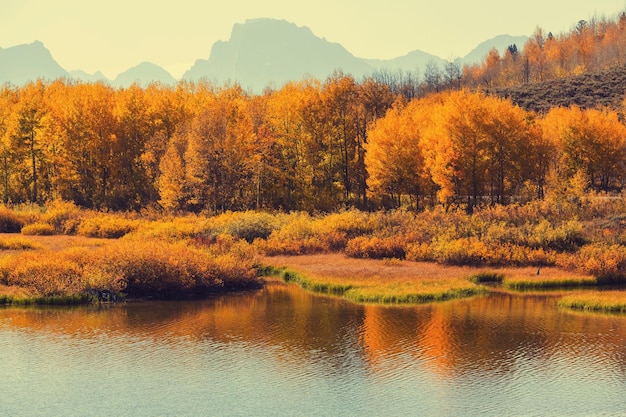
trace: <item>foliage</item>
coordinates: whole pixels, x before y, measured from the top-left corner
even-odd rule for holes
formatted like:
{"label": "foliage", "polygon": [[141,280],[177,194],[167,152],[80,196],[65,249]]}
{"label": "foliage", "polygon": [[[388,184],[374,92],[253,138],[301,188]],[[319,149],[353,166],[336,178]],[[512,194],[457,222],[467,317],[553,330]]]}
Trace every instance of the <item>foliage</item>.
{"label": "foliage", "polygon": [[55,228],[47,223],[35,223],[24,226],[20,232],[24,235],[32,235],[49,236],[55,234]]}
{"label": "foliage", "polygon": [[14,237],[0,238],[0,250],[21,250],[40,249],[41,245],[29,239],[17,236],[19,237]]}
{"label": "foliage", "polygon": [[622,245],[616,244],[609,245],[604,243],[597,243],[584,246],[577,253],[567,256],[563,256],[559,258],[559,265],[567,269],[575,269],[596,276],[600,283],[609,283],[624,282],[626,275],[626,247]]}
{"label": "foliage", "polygon": [[0,206],[0,233],[18,233],[22,230],[23,223],[16,213],[5,206]]}
{"label": "foliage", "polygon": [[78,206],[72,202],[59,200],[54,200],[44,206],[44,212],[40,215],[39,220],[42,223],[46,223],[52,226],[57,234],[74,234],[83,217],[84,213]]}
{"label": "foliage", "polygon": [[129,233],[138,227],[137,221],[117,215],[101,214],[85,218],[77,227],[77,234],[82,236],[98,238],[119,238]]}
{"label": "foliage", "polygon": [[247,246],[228,239],[209,249],[204,249],[187,245],[183,242],[173,243],[158,241],[144,241],[140,244],[130,239],[117,241],[98,248],[70,248],[53,254],[43,251],[8,255],[0,259],[0,284],[30,289],[33,297],[90,296],[93,290],[127,294],[132,297],[152,296],[170,298],[255,287],[259,285],[254,267],[254,257]]}
{"label": "foliage", "polygon": [[405,245],[396,238],[384,238],[360,236],[352,239],[348,242],[344,252],[349,256],[356,258],[365,258],[378,259],[391,258],[404,259],[406,255],[405,250]]}

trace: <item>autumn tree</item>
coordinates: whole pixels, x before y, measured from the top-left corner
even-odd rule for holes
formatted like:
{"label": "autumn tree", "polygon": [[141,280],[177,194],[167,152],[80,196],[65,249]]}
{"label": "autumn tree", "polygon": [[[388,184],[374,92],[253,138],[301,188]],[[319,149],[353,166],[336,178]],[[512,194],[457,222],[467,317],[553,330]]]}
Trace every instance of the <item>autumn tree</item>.
{"label": "autumn tree", "polygon": [[460,91],[442,95],[438,102],[431,103],[431,122],[423,133],[421,142],[427,169],[433,181],[439,187],[438,196],[440,202],[449,203],[463,199],[466,203],[467,210],[471,212],[480,202],[484,196],[489,196],[492,203],[505,201],[505,197],[513,194],[519,185],[525,181],[522,168],[528,158],[528,150],[529,125],[523,111],[514,107],[510,102],[476,93]]}
{"label": "autumn tree", "polygon": [[41,149],[41,142],[45,140],[42,136],[47,110],[46,111],[44,98],[46,86],[41,80],[33,83],[32,82],[21,88],[18,93],[18,101],[9,126],[9,139],[12,147],[22,159],[24,168],[20,176],[21,189],[29,190],[28,196],[20,197],[34,203],[39,202],[39,176],[41,165],[45,163]]}
{"label": "autumn tree", "polygon": [[624,160],[626,156],[626,127],[619,121],[617,113],[605,110],[588,109],[584,111],[575,106],[567,109],[558,108],[551,111],[543,121],[545,134],[549,136],[557,145],[560,154],[561,174],[565,180],[571,178],[580,172],[584,173],[591,187],[599,191],[609,191],[621,186],[622,177],[625,171]]}
{"label": "autumn tree", "polygon": [[5,85],[0,92],[0,169],[2,185],[2,199],[5,204],[13,200],[12,182],[11,180],[17,161],[15,150],[11,138],[12,132],[13,114],[16,110],[16,105],[18,101],[18,94],[17,90]]}
{"label": "autumn tree", "polygon": [[51,124],[54,131],[54,136],[60,139],[60,145],[55,152],[57,156],[55,187],[58,197],[75,202],[80,205],[94,208],[109,207],[112,190],[111,185],[111,176],[116,174],[114,154],[112,146],[116,131],[116,122],[113,112],[115,105],[115,92],[111,87],[103,83],[88,84],[76,83],[55,83],[49,95]]}
{"label": "autumn tree", "polygon": [[254,178],[259,156],[253,125],[246,108],[248,98],[239,85],[226,87],[217,94],[213,102],[202,111],[191,123],[186,150],[184,155],[186,188],[188,192],[188,208],[195,210],[206,210],[214,212],[252,208],[254,204]]}
{"label": "autumn tree", "polygon": [[399,100],[387,113],[385,117],[380,119],[372,125],[368,132],[367,152],[365,162],[369,175],[368,184],[372,197],[382,202],[382,206],[393,207],[401,206],[403,197],[408,197],[415,208],[424,192],[427,181],[420,143],[421,130],[425,127],[420,117],[423,110],[417,100],[407,106],[403,100]]}

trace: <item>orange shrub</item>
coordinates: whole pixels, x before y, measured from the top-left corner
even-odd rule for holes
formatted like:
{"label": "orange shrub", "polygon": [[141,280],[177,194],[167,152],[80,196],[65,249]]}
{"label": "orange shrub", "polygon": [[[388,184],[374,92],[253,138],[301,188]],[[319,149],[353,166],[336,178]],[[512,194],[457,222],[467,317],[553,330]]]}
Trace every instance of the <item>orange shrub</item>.
{"label": "orange shrub", "polygon": [[22,227],[21,233],[24,235],[32,235],[49,236],[55,234],[55,228],[49,224],[45,223],[33,223]]}
{"label": "orange shrub", "polygon": [[57,200],[46,205],[45,210],[40,216],[39,221],[51,225],[57,233],[64,234],[75,234],[78,226],[85,213],[72,202]]}
{"label": "orange shrub", "polygon": [[348,256],[356,258],[368,258],[375,259],[392,258],[403,259],[406,257],[406,253],[404,244],[396,238],[385,238],[360,236],[352,239],[346,245],[345,252]]}
{"label": "orange shrub", "polygon": [[46,296],[74,295],[78,293],[84,288],[85,280],[83,272],[77,263],[62,257],[43,255],[39,253],[25,253],[20,255],[5,258],[0,261],[0,272],[4,284],[9,285],[23,287],[34,290],[37,295]]}
{"label": "orange shrub", "polygon": [[98,213],[83,220],[79,225],[77,229],[77,234],[83,236],[101,238],[119,238],[138,228],[138,221],[124,218],[124,217]]}
{"label": "orange shrub", "polygon": [[160,241],[119,240],[97,248],[72,248],[52,253],[46,251],[33,253],[13,254],[0,259],[0,283],[28,288],[37,296],[60,296],[90,294],[90,290],[110,291],[115,293],[124,292],[133,297],[152,296],[169,298],[203,294],[228,290],[259,287],[255,266],[256,260],[247,242],[228,237],[213,248],[205,249],[189,246],[183,242],[171,243]]}
{"label": "orange shrub", "polygon": [[626,247],[622,245],[593,244],[582,247],[577,253],[569,254],[565,254],[559,257],[558,261],[558,265],[568,269],[575,270],[598,277],[598,281],[606,283],[623,280],[626,275]]}
{"label": "orange shrub", "polygon": [[4,206],[0,206],[0,233],[20,233],[21,229],[25,222],[19,218],[14,211],[11,210]]}

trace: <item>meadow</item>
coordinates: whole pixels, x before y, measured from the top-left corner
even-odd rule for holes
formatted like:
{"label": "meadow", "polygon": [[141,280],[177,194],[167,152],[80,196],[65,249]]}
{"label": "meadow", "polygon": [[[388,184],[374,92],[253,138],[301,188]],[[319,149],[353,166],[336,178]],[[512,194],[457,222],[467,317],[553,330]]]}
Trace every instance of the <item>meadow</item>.
{"label": "meadow", "polygon": [[[273,213],[259,211],[229,212],[216,215],[190,214],[177,215],[147,210],[140,212],[101,212],[81,209],[71,203],[58,201],[42,206],[0,207],[0,298],[6,303],[73,303],[110,301],[126,298],[186,298],[262,287],[263,276],[272,273],[310,290],[340,296],[355,302],[411,304],[486,294],[493,285],[513,291],[623,285],[626,279],[626,203],[623,199],[595,196],[573,202],[536,202],[480,208],[469,215],[465,210],[439,206],[419,212],[401,210],[368,212],[351,209],[328,214],[310,214],[305,212]],[[625,297],[618,292],[609,296],[623,303]]]}

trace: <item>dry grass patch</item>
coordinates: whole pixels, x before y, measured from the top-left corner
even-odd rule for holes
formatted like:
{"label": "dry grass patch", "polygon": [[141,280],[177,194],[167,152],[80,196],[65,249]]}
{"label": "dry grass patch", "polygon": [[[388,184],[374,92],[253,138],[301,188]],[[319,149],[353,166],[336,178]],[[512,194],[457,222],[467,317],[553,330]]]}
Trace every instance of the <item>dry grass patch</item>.
{"label": "dry grass patch", "polygon": [[486,288],[474,284],[466,278],[478,272],[475,268],[442,266],[437,264],[399,261],[394,262],[366,259],[354,259],[338,254],[327,254],[293,257],[285,256],[265,258],[263,262],[279,267],[284,267],[293,272],[288,271],[282,274],[286,280],[298,283],[305,288],[318,292],[337,294],[356,302],[379,303],[420,303],[464,297],[486,293]]}

